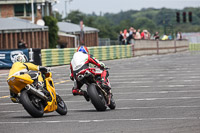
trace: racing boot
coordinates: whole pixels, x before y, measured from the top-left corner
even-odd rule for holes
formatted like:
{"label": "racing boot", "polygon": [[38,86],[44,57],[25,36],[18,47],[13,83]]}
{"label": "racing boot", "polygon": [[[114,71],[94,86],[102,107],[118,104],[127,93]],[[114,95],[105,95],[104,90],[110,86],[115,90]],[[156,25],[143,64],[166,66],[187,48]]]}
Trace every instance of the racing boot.
{"label": "racing boot", "polygon": [[14,93],[10,92],[10,98],[13,103],[20,103],[18,95]]}
{"label": "racing boot", "polygon": [[84,91],[80,89],[76,89],[72,88],[72,93],[74,96],[79,95],[83,95],[86,100],[86,101],[90,101],[90,99],[86,91]]}

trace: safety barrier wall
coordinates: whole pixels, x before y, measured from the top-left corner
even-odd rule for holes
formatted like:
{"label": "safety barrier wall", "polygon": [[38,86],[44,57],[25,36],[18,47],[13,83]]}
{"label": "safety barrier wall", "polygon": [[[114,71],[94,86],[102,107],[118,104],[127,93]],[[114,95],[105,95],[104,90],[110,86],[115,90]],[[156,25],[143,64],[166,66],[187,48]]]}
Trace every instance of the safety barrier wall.
{"label": "safety barrier wall", "polygon": [[175,40],[171,41],[161,41],[145,40],[136,40],[132,46],[133,52],[133,56],[149,55],[158,54],[163,54],[179,52],[183,51],[187,51],[189,48],[189,42],[186,40],[176,41],[178,40],[174,41]]}
{"label": "safety barrier wall", "polygon": [[[91,54],[99,60],[107,60],[125,58],[132,57],[132,49],[131,45],[118,45],[114,46],[110,46],[94,47],[88,47],[90,54]],[[52,66],[59,65],[70,64],[70,62],[74,53],[75,51],[76,53],[76,48],[66,48],[64,49],[42,49],[41,53],[42,65],[45,66]]]}
{"label": "safety barrier wall", "polygon": [[[132,45],[120,45],[110,46],[92,47],[88,47],[90,54],[91,54],[95,57],[100,60],[110,60],[115,59],[126,58],[134,56],[150,55],[155,54],[163,54],[179,52],[188,50],[189,46],[189,42],[187,40],[177,41],[164,41],[144,40],[138,40]],[[52,66],[59,65],[70,64],[70,62],[74,53],[75,51],[76,53],[76,48],[66,48],[64,49],[42,49],[41,52],[42,65],[45,66]]]}

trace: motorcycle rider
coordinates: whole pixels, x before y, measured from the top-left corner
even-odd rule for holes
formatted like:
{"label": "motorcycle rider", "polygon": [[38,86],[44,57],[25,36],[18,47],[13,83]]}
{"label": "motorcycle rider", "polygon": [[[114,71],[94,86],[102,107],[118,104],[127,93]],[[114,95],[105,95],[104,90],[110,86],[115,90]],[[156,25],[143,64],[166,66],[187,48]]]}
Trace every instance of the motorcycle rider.
{"label": "motorcycle rider", "polygon": [[86,46],[79,46],[76,53],[74,53],[73,57],[70,64],[70,68],[71,72],[70,78],[73,82],[74,80],[74,87],[72,89],[72,93],[74,96],[77,95],[83,95],[88,102],[89,100],[89,96],[88,96],[86,91],[81,90],[81,88],[83,85],[82,83],[77,80],[76,79],[76,74],[82,70],[88,68],[90,63],[94,64],[94,65],[103,70],[103,72],[101,74],[102,83],[101,83],[103,88],[105,88],[109,93],[111,89],[108,84],[107,79],[107,78],[109,75],[108,71],[104,69],[105,65],[105,64],[99,61],[91,55],[90,55],[88,50]]}
{"label": "motorcycle rider", "polygon": [[[25,74],[29,72],[29,70],[36,71],[46,72],[49,70],[46,67],[35,65],[32,63],[28,63],[27,60],[28,62],[26,55],[19,53],[21,54],[16,55],[14,58],[14,62],[9,72],[9,74],[8,79],[13,76],[17,75],[21,75]],[[29,74],[34,81],[33,85],[34,83],[38,89],[41,89],[44,93],[48,93],[48,91],[47,91],[42,87],[43,79],[41,75],[38,75],[34,73],[29,73]],[[18,95],[14,93],[10,90],[10,97],[12,102],[17,103],[19,102]]]}

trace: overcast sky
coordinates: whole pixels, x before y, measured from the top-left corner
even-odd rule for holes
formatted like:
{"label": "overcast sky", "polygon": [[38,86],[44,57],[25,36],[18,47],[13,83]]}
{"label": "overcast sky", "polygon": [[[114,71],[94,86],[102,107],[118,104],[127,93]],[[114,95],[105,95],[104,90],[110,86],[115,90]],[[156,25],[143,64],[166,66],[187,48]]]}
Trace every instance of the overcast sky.
{"label": "overcast sky", "polygon": [[143,8],[151,8],[149,7],[157,8],[161,8],[163,7],[175,9],[182,9],[185,7],[200,7],[200,0],[58,0],[61,1],[57,4],[53,6],[55,11],[55,9],[57,10],[65,15],[65,3],[66,3],[68,13],[72,10],[78,10],[84,13],[88,14],[94,12],[99,15],[101,13],[99,12],[106,13],[106,12],[113,13],[117,13],[121,11],[126,11],[131,9],[135,10],[139,10]]}

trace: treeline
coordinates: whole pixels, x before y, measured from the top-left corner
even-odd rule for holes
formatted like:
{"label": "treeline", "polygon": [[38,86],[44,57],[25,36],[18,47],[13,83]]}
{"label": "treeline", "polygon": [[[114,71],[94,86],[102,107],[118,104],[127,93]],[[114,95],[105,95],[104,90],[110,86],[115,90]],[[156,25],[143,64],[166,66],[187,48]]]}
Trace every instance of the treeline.
{"label": "treeline", "polygon": [[[70,12],[66,18],[62,19],[62,15],[58,13],[56,13],[56,18],[60,21],[69,21],[69,20],[73,23],[79,24],[80,20],[83,20],[85,25],[87,26],[96,28],[100,30],[99,35],[100,38],[109,38],[112,40],[116,40],[118,37],[120,30],[129,29],[130,27],[134,27],[136,29],[142,29],[140,30],[146,29],[152,33],[152,34],[157,31],[161,34],[159,35],[168,34],[173,34],[177,32],[200,32],[200,8],[184,8],[183,10],[171,9],[164,8],[160,9],[148,8],[146,9],[141,9],[140,11],[136,10],[122,11],[118,13],[115,14],[111,13],[106,13],[102,15],[97,15],[94,13],[90,14],[86,14],[79,11],[78,10]],[[182,13],[186,11],[187,17],[187,21],[185,24],[183,21]],[[176,12],[180,12],[180,23],[177,23],[176,18]],[[188,16],[188,12],[192,12],[192,22],[189,22]]]}

